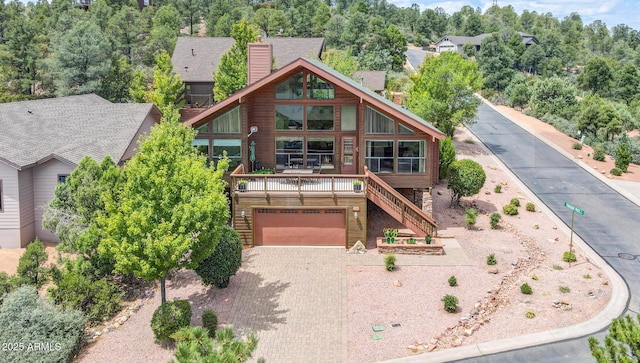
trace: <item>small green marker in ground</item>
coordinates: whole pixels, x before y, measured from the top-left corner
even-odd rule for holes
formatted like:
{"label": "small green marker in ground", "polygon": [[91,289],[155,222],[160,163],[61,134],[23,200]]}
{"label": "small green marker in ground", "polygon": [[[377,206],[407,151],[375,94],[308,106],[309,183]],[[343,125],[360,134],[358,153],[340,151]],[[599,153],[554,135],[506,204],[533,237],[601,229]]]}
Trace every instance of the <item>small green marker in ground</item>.
{"label": "small green marker in ground", "polygon": [[373,334],[372,337],[373,340],[381,340],[383,338],[382,334]]}
{"label": "small green marker in ground", "polygon": [[377,325],[372,327],[373,331],[377,332],[384,331],[385,331],[386,328],[383,326]]}

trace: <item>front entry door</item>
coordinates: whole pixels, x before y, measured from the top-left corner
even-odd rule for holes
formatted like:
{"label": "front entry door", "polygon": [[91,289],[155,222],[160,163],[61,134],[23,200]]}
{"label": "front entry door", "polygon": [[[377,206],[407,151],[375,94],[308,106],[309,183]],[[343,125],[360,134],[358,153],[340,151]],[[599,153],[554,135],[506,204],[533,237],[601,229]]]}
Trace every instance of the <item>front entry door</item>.
{"label": "front entry door", "polygon": [[357,150],[356,137],[352,136],[343,136],[342,139],[342,158],[341,167],[342,165],[341,173],[346,174],[355,174],[357,169],[356,160],[357,162]]}

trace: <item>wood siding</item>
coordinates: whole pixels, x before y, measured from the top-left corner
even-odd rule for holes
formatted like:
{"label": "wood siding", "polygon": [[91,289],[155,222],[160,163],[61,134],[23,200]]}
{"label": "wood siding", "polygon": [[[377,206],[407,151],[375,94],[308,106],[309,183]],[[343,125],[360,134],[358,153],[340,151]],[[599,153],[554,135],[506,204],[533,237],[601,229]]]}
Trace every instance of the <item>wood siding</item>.
{"label": "wood siding", "polygon": [[[346,213],[347,243],[346,248],[350,248],[359,240],[366,244],[366,230],[367,200],[365,194],[339,195],[333,197],[329,194],[310,196],[303,194],[291,193],[273,194],[268,197],[255,193],[233,196],[233,226],[239,234],[244,245],[253,245],[253,208],[304,208],[327,209],[345,209]],[[354,207],[358,212],[358,219],[354,218]],[[242,218],[242,211],[246,213]]]}
{"label": "wood siding", "polygon": [[33,172],[34,186],[34,198],[35,218],[36,236],[44,241],[59,242],[59,238],[55,234],[50,231],[43,229],[42,224],[42,218],[44,207],[54,198],[54,191],[58,181],[58,175],[70,175],[75,166],[54,159],[48,161],[35,167]]}
{"label": "wood siding", "polygon": [[4,162],[0,161],[0,179],[2,182],[2,193],[3,209],[0,213],[0,248],[20,248],[20,221],[19,198],[19,194],[18,171]]}
{"label": "wood siding", "polygon": [[22,247],[26,247],[26,245],[35,239],[35,223],[34,200],[33,169],[32,168],[24,170],[18,172],[19,190],[20,227],[21,233],[20,243]]}

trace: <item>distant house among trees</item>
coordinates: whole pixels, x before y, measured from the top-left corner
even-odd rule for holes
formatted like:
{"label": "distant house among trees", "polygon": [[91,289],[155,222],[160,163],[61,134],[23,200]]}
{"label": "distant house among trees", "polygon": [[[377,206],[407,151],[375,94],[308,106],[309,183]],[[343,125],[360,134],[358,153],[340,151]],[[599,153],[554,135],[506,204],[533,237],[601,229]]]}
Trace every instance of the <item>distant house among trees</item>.
{"label": "distant house among trees", "polygon": [[[469,43],[473,45],[476,51],[479,51],[482,41],[493,34],[489,33],[484,33],[479,35],[471,37],[467,36],[463,36],[447,35],[436,42],[436,52],[457,51],[455,52],[463,53],[463,48],[465,44]],[[532,35],[520,32],[517,32],[521,35],[523,44],[527,47],[533,44],[539,44],[539,41]]]}

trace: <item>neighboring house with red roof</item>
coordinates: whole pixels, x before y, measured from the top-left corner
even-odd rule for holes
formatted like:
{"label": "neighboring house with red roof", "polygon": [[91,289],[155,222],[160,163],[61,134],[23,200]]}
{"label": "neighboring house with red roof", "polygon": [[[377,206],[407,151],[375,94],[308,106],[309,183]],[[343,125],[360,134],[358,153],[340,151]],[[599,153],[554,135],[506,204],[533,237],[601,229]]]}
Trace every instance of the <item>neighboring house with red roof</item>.
{"label": "neighboring house with red roof", "polygon": [[99,162],[108,154],[117,164],[122,164],[134,155],[139,135],[150,133],[151,126],[160,121],[160,112],[151,104],[114,104],[94,94],[0,104],[0,192],[0,248],[17,248],[25,246],[37,237],[43,240],[55,242],[60,241],[52,232],[42,229],[42,218],[44,207],[53,199],[56,183],[63,182],[84,156],[90,156]]}
{"label": "neighboring house with red roof", "polygon": [[[249,44],[249,85],[185,122],[199,131],[193,144],[213,163],[225,152],[231,160],[230,186],[232,205],[232,223],[246,245],[327,245],[351,247],[359,240],[365,242],[367,226],[367,200],[374,202],[419,236],[435,235],[437,227],[433,219],[401,194],[401,190],[428,189],[438,182],[439,142],[446,135],[426,121],[375,93],[365,86],[313,59],[299,58],[273,72],[267,63],[271,58],[270,44]],[[248,172],[262,167],[273,169],[277,173],[259,175]],[[362,182],[362,191],[355,190],[354,181]],[[379,226],[380,234],[386,226]],[[262,69],[262,75],[254,69]]]}

